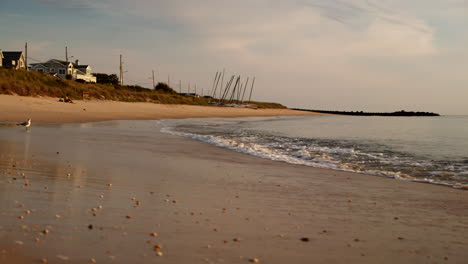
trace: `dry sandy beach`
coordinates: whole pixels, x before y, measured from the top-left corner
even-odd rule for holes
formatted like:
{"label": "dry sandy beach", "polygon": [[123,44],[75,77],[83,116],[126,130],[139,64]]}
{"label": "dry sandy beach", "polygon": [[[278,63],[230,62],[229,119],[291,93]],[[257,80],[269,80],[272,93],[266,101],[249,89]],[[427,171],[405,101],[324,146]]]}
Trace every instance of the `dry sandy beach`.
{"label": "dry sandy beach", "polygon": [[[60,103],[47,99],[0,96],[1,121],[19,121],[32,116],[34,126],[29,130],[6,124],[0,126],[0,263],[316,263],[466,263],[468,256],[468,192],[441,186],[401,181],[353,173],[299,166],[262,159],[182,138],[160,133],[161,123],[153,120],[100,122],[68,124],[59,123],[119,119],[143,119],[224,116],[299,114],[291,111],[239,112],[245,109],[222,109],[217,113],[196,107],[135,104],[116,103],[108,102],[79,102],[75,105]],[[36,124],[35,119],[49,124]],[[65,110],[56,114],[57,108]],[[178,108],[178,115],[171,112]]]}
{"label": "dry sandy beach", "polygon": [[285,109],[253,109],[222,107],[182,105],[167,105],[148,103],[130,103],[110,101],[95,101],[97,100],[85,101],[77,100],[74,104],[59,102],[59,98],[39,98],[5,95],[0,95],[0,112],[2,113],[0,121],[11,121],[16,122],[25,120],[29,117],[34,122],[61,123],[69,123],[86,122],[110,120],[151,120],[162,119],[206,117],[236,117],[259,116],[284,116],[317,115],[315,113],[296,111]]}

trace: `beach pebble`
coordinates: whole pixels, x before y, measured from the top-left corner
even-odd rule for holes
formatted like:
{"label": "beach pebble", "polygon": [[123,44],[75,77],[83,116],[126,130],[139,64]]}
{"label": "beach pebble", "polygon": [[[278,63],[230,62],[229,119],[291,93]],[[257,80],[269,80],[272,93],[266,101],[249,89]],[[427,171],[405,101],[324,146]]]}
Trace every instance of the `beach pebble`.
{"label": "beach pebble", "polygon": [[158,252],[164,247],[162,245],[158,244],[156,244],[153,249],[154,251]]}
{"label": "beach pebble", "polygon": [[95,259],[93,258],[92,258],[88,261],[91,263],[97,263]]}
{"label": "beach pebble", "polygon": [[303,242],[308,242],[311,240],[307,237],[302,237],[300,240]]}
{"label": "beach pebble", "polygon": [[23,242],[18,240],[14,242],[16,243],[14,244],[23,245]]}
{"label": "beach pebble", "polygon": [[41,263],[48,263],[48,259],[46,258],[42,258],[41,261]]}
{"label": "beach pebble", "polygon": [[158,237],[158,234],[154,232],[150,234],[152,237]]}
{"label": "beach pebble", "polygon": [[240,242],[240,238],[238,237],[237,237],[232,240],[235,242]]}
{"label": "beach pebble", "polygon": [[88,229],[92,230],[93,229],[93,225],[91,224],[89,224],[88,227]]}
{"label": "beach pebble", "polygon": [[156,254],[157,256],[162,257],[164,254],[162,252],[158,251]]}
{"label": "beach pebble", "polygon": [[253,259],[249,259],[249,262],[255,263],[259,263],[261,261],[257,258],[251,258]]}
{"label": "beach pebble", "polygon": [[133,217],[129,215],[126,216],[127,219],[131,219]]}
{"label": "beach pebble", "polygon": [[65,261],[69,260],[69,257],[67,256],[61,255],[57,255],[56,257],[61,260]]}
{"label": "beach pebble", "polygon": [[21,215],[17,217],[19,218],[17,219],[23,220],[24,218],[25,217]]}
{"label": "beach pebble", "polygon": [[136,201],[136,206],[140,206],[141,204],[141,202],[140,201]]}
{"label": "beach pebble", "polygon": [[111,188],[113,186],[111,185],[113,184],[109,183],[108,182],[107,187]]}
{"label": "beach pebble", "polygon": [[47,229],[45,229],[41,232],[45,235],[49,234],[49,230]]}
{"label": "beach pebble", "polygon": [[37,244],[38,243],[40,242],[40,239],[36,237],[34,240]]}

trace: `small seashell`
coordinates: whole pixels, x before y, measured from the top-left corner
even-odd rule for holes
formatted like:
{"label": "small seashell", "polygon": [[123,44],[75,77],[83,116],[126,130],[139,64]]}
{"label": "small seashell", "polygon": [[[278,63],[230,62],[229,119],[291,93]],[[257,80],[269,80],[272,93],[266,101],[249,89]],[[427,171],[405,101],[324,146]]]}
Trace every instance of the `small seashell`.
{"label": "small seashell", "polygon": [[129,215],[126,216],[127,219],[131,219],[133,217]]}
{"label": "small seashell", "polygon": [[15,240],[15,244],[21,245],[25,244],[21,241],[17,240],[16,242]]}
{"label": "small seashell", "polygon": [[113,184],[109,183],[108,182],[107,187],[111,188],[109,187],[112,187],[112,185]]}
{"label": "small seashell", "polygon": [[24,218],[25,217],[21,215],[17,217],[19,218],[17,219],[23,220]]}
{"label": "small seashell", "polygon": [[91,263],[97,263],[95,259],[93,258],[92,258],[88,261]]}
{"label": "small seashell", "polygon": [[69,257],[67,256],[61,255],[57,255],[56,257],[61,260],[67,261],[68,259],[69,261]]}
{"label": "small seashell", "polygon": [[158,234],[154,232],[150,234],[152,237],[158,237]]}
{"label": "small seashell", "polygon": [[48,263],[48,259],[46,258],[42,258],[41,261],[43,263]]}
{"label": "small seashell", "polygon": [[240,238],[238,237],[237,237],[232,240],[235,242],[240,242]]}
{"label": "small seashell", "polygon": [[36,237],[34,240],[37,244],[38,243],[40,242],[40,239]]}
{"label": "small seashell", "polygon": [[162,245],[158,244],[156,245],[155,245],[153,249],[155,249],[153,250],[158,252],[164,247]]}
{"label": "small seashell", "polygon": [[47,229],[45,229],[41,232],[45,235],[47,235],[49,232],[49,230]]}
{"label": "small seashell", "polygon": [[253,259],[249,259],[249,262],[255,263],[259,263],[261,261],[257,258],[251,258]]}
{"label": "small seashell", "polygon": [[141,205],[141,202],[140,201],[136,201],[136,205],[139,206]]}
{"label": "small seashell", "polygon": [[157,256],[162,257],[164,254],[162,252],[158,251],[156,254]]}
{"label": "small seashell", "polygon": [[172,203],[177,203],[178,201],[177,200],[173,200]]}

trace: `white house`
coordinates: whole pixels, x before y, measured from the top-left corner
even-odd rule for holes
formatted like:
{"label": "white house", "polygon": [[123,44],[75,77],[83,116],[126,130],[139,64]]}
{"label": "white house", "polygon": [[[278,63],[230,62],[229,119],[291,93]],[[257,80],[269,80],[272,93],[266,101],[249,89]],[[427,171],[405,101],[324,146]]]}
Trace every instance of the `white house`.
{"label": "white house", "polygon": [[96,77],[91,74],[91,67],[88,65],[80,65],[79,60],[76,60],[75,63],[54,59],[52,59],[44,63],[37,63],[31,64],[31,70],[34,71],[48,73],[61,78],[66,79],[68,75],[73,80],[82,80],[86,82],[91,82],[96,83]]}
{"label": "white house", "polygon": [[22,70],[26,69],[25,57],[22,51],[3,51],[1,57],[2,55],[2,64],[1,62],[2,67],[14,69],[18,70]]}

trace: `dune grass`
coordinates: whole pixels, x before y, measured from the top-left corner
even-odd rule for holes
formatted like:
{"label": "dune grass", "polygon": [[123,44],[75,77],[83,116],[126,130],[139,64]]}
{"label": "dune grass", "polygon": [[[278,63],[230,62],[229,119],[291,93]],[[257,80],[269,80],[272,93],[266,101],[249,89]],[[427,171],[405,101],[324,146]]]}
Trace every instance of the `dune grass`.
{"label": "dune grass", "polygon": [[[61,79],[47,74],[29,71],[19,71],[10,69],[0,68],[0,93],[24,96],[42,96],[62,98],[67,95],[72,99],[83,99],[83,93],[88,94],[88,99],[101,100],[107,100],[131,102],[148,102],[166,104],[209,105],[210,98],[201,98],[189,97],[180,95],[169,89],[159,90],[152,90],[137,86],[125,86],[106,84],[82,83],[74,81]],[[257,102],[251,102],[260,108],[287,108],[279,103]]]}

